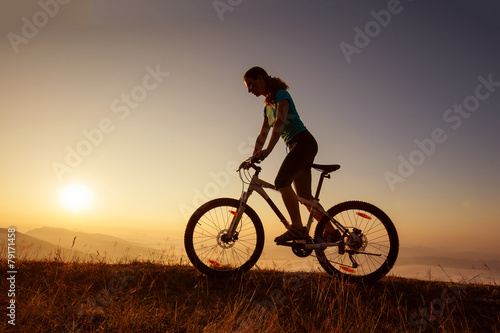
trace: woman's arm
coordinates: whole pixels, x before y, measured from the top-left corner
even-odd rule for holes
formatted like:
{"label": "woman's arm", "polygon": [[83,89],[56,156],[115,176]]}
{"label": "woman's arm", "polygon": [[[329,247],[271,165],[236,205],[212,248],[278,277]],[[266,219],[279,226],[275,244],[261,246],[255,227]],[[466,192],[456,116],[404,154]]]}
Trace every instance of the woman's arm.
{"label": "woman's arm", "polygon": [[276,120],[274,124],[273,129],[270,140],[266,149],[261,152],[268,154],[269,155],[273,149],[280,138],[286,122],[289,106],[289,100],[283,100],[278,103],[278,109],[276,113]]}
{"label": "woman's arm", "polygon": [[259,135],[256,141],[254,151],[252,156],[258,156],[260,160],[262,160],[269,155],[280,138],[285,125],[289,107],[289,100],[284,100],[278,103],[278,109],[276,113],[276,120],[274,124],[270,140],[266,149],[261,150],[264,144],[270,129],[266,118],[264,118],[263,126]]}
{"label": "woman's arm", "polygon": [[264,119],[262,127],[260,132],[256,140],[253,153],[252,156],[254,156],[259,152],[261,151],[264,145],[268,135],[270,128],[269,123],[268,125],[268,121],[264,116]]}

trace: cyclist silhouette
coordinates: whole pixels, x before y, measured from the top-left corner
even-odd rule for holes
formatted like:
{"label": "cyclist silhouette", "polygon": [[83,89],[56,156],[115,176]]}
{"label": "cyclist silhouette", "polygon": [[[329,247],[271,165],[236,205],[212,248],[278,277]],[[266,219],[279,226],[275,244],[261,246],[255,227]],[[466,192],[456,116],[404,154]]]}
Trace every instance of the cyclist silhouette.
{"label": "cyclist silhouette", "polygon": [[[391,219],[378,207],[367,202],[354,200],[339,203],[326,210],[319,203],[320,193],[324,179],[341,167],[337,164],[327,165],[312,163],[318,151],[317,142],[301,121],[285,82],[278,78],[270,77],[265,70],[259,67],[253,67],[245,73],[243,78],[249,93],[265,97],[264,122],[257,138],[251,158],[244,161],[237,170],[243,186],[239,199],[227,198],[217,198],[202,204],[189,219],[184,236],[184,243],[189,260],[201,272],[208,276],[229,277],[245,273],[255,265],[263,251],[265,238],[263,225],[258,215],[247,203],[252,193],[257,193],[267,202],[287,230],[283,235],[276,237],[276,245],[289,247],[296,256],[303,258],[315,251],[317,260],[325,271],[330,274],[346,275],[362,281],[376,281],[388,273],[396,261],[399,249],[399,241],[397,231]],[[264,160],[272,151],[281,137],[290,150],[282,163],[273,185],[259,178],[262,168],[255,164],[260,160]],[[290,225],[264,189],[276,190],[280,192],[290,216]],[[305,228],[302,223],[299,208],[299,200],[311,211]],[[312,168],[321,172],[315,195],[311,194]],[[318,221],[314,235],[311,229],[313,218]],[[264,146],[271,130],[271,136],[265,149]],[[294,183],[296,192],[291,188]]]}
{"label": "cyclist silhouette", "polygon": [[[299,116],[294,103],[288,91],[288,86],[281,78],[271,77],[262,67],[253,67],[244,74],[243,80],[249,91],[257,97],[261,96],[265,97],[264,119],[262,127],[256,141],[252,156],[263,160],[270,154],[281,137],[288,148],[289,152],[283,161],[275,180],[275,186],[282,196],[285,205],[290,216],[292,225],[290,229],[281,236],[276,237],[275,242],[283,242],[293,240],[307,239],[308,235],[302,224],[297,195],[308,200],[313,200],[311,189],[311,166],[318,151],[317,141],[304,125]],[[267,147],[263,149],[270,130],[271,134]],[[293,182],[297,194],[291,187]],[[315,218],[321,218],[321,214]]]}

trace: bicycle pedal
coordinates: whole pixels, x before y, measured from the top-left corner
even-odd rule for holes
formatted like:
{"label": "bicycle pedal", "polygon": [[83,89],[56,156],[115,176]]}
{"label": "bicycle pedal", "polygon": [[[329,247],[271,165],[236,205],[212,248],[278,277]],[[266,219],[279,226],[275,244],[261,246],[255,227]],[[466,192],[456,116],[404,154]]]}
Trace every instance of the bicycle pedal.
{"label": "bicycle pedal", "polygon": [[307,240],[291,240],[293,241],[277,242],[276,241],[276,245],[287,246],[301,245],[305,245],[307,244]]}

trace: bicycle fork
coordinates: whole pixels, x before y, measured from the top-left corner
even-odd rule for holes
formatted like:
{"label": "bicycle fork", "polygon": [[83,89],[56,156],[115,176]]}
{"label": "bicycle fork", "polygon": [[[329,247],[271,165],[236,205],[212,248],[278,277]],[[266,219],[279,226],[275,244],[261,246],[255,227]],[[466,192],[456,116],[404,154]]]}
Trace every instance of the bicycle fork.
{"label": "bicycle fork", "polygon": [[234,239],[237,239],[238,235],[237,229],[245,210],[246,204],[251,193],[250,191],[246,191],[248,192],[243,192],[240,198],[239,202],[239,206],[236,212],[231,210],[229,211],[233,216],[230,224],[226,234],[221,237],[222,241],[228,242]]}
{"label": "bicycle fork", "polygon": [[230,241],[236,238],[237,240],[238,234],[237,229],[247,206],[247,202],[250,196],[254,190],[259,189],[254,187],[250,186],[247,191],[243,191],[240,197],[239,202],[239,206],[236,212],[231,210],[230,212],[233,216],[233,217],[226,234],[222,239],[224,241]]}

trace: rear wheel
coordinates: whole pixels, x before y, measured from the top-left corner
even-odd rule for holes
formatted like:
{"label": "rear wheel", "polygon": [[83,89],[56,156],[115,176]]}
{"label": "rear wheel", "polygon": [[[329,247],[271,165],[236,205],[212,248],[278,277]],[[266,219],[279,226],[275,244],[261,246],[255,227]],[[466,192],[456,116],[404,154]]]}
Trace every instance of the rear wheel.
{"label": "rear wheel", "polygon": [[[317,259],[326,272],[365,281],[375,281],[386,275],[394,265],[398,255],[399,247],[399,241],[396,229],[390,218],[380,209],[369,203],[357,201],[348,201],[334,206],[328,210],[328,215],[348,229],[339,240],[339,245],[316,250]],[[328,217],[323,217],[318,224],[315,233],[315,240],[325,239],[325,227],[329,221]]]}
{"label": "rear wheel", "polygon": [[189,220],[185,233],[184,241],[187,254],[193,265],[201,272],[207,275],[217,277],[228,277],[244,273],[250,269],[258,261],[264,246],[264,232],[262,224],[254,210],[247,205],[233,237],[228,238],[227,234],[231,223],[239,207],[239,201],[234,199],[222,198],[210,201],[198,208]]}

